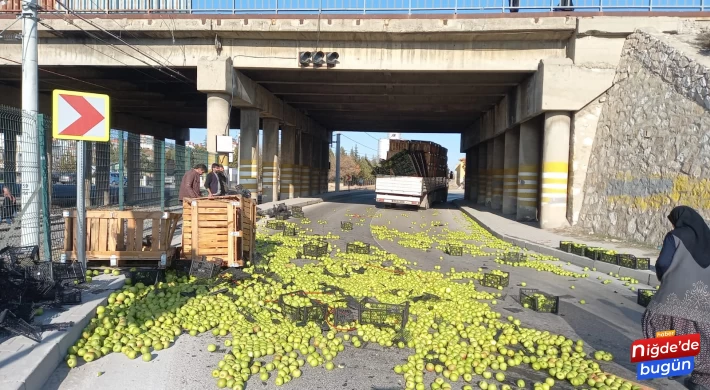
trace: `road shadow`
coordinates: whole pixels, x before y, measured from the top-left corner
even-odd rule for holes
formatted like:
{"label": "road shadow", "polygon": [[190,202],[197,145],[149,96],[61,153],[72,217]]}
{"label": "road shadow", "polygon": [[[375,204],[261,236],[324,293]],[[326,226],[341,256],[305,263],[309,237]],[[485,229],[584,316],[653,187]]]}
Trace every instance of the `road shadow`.
{"label": "road shadow", "polygon": [[[625,306],[629,303],[623,302],[617,304],[607,299],[598,299],[598,303],[599,302],[612,308],[620,310],[626,317],[639,324],[639,328],[640,328],[644,311],[646,309],[636,304],[636,301],[629,298],[630,297],[622,296],[621,299],[630,302],[629,306]],[[643,310],[636,310],[630,306],[631,305],[637,306]]]}

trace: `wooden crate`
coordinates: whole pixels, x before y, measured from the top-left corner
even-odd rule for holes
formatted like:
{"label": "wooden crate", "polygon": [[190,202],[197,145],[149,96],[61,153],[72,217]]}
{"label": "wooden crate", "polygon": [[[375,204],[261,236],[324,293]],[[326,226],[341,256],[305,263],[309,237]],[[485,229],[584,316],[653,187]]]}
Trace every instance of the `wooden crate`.
{"label": "wooden crate", "polygon": [[[86,215],[86,255],[87,265],[93,262],[102,261],[109,261],[111,266],[129,266],[125,262],[157,260],[160,265],[166,266],[171,257],[174,250],[171,246],[173,236],[180,218],[180,214],[163,212],[87,210]],[[78,260],[77,253],[77,216],[76,211],[65,211],[63,214],[65,222],[64,239],[64,253],[67,261]],[[152,221],[152,227],[149,231],[150,241],[150,246],[144,246],[144,222],[148,220]],[[160,260],[164,260],[164,264],[160,264]]]}
{"label": "wooden crate", "polygon": [[204,256],[210,260],[221,260],[224,266],[237,267],[243,267],[246,261],[251,261],[255,247],[255,241],[256,231],[255,227],[256,205],[254,200],[235,196],[224,196],[212,198],[184,198],[183,203],[183,228],[182,233],[183,257],[192,260],[199,260]]}

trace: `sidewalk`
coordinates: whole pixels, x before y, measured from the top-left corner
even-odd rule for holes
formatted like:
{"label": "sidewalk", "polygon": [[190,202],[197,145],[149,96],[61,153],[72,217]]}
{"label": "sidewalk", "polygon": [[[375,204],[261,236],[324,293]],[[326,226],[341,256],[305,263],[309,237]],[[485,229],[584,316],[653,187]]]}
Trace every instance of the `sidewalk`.
{"label": "sidewalk", "polygon": [[40,390],[59,364],[63,364],[68,348],[74,344],[81,336],[83,330],[94,316],[96,307],[105,303],[109,294],[123,286],[124,276],[116,277],[108,275],[101,275],[96,277],[90,286],[90,290],[82,292],[82,304],[74,306],[64,306],[67,310],[62,312],[46,308],[44,315],[34,318],[34,324],[45,324],[67,322],[74,322],[74,326],[66,331],[50,331],[42,333],[42,341],[37,343],[23,336],[18,336],[0,339],[0,389],[7,390]]}
{"label": "sidewalk", "polygon": [[[523,248],[546,255],[554,256],[563,261],[583,267],[595,268],[601,272],[607,273],[612,272],[619,275],[635,278],[641,283],[654,286],[658,284],[654,269],[654,265],[659,252],[630,247],[621,242],[617,243],[613,242],[597,241],[564,235],[514,221],[485,208],[471,202],[462,200],[455,200],[453,203],[483,227],[498,238]],[[641,257],[649,257],[651,261],[651,270],[647,271],[630,269],[598,261],[594,261],[586,257],[576,255],[559,250],[559,241],[571,241],[597,247],[601,247],[621,253],[626,253]]]}

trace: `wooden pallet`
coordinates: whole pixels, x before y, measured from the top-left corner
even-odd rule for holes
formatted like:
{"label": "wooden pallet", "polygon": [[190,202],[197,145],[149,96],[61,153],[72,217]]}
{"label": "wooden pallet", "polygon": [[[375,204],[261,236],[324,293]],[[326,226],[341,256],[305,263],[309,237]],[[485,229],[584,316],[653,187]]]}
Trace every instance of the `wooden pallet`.
{"label": "wooden pallet", "polygon": [[[168,261],[172,256],[171,242],[180,218],[180,214],[164,212],[86,210],[86,255],[87,265],[97,262],[109,262],[111,266],[130,266],[124,262],[141,261],[157,261],[159,265],[162,260],[166,266]],[[77,216],[76,211],[65,211],[63,214],[65,222],[64,237],[64,253],[67,261],[78,260],[77,251]],[[146,240],[144,236],[144,224],[145,220],[150,220],[152,224],[150,239]]]}
{"label": "wooden pallet", "polygon": [[240,196],[225,196],[210,198],[184,198],[183,203],[183,218],[182,241],[184,258],[192,260],[199,260],[204,256],[211,260],[221,260],[224,266],[241,267],[245,265],[245,261],[251,261],[254,252],[256,231],[255,227],[256,205],[254,201]]}

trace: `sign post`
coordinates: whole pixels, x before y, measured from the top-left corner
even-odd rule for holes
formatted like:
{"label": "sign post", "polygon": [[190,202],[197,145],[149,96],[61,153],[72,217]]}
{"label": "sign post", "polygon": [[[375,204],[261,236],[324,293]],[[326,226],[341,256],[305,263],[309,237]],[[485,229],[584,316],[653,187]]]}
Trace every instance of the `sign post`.
{"label": "sign post", "polygon": [[57,139],[76,140],[77,166],[76,184],[77,190],[76,204],[77,208],[77,217],[76,246],[77,258],[86,270],[86,232],[85,201],[86,197],[84,176],[86,163],[85,158],[84,141],[108,142],[110,135],[110,111],[109,96],[105,95],[72,91],[53,90],[53,137]]}

